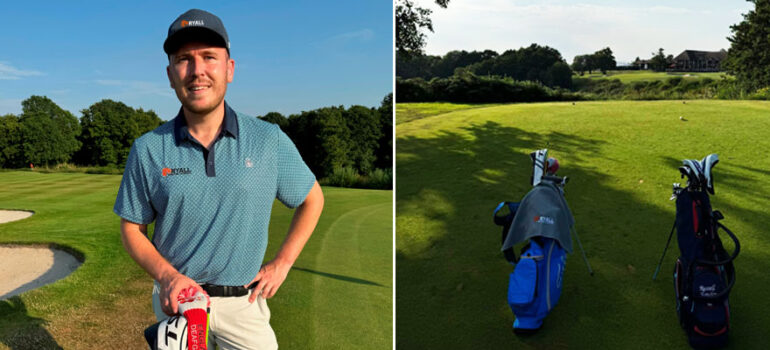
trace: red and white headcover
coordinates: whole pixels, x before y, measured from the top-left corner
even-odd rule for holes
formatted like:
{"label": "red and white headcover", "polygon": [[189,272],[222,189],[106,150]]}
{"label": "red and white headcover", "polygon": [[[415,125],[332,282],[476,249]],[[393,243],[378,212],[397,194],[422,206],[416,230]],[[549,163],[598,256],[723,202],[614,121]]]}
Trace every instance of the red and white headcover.
{"label": "red and white headcover", "polygon": [[208,318],[210,303],[209,297],[205,291],[191,287],[181,291],[177,297],[179,313],[183,315],[187,321],[187,348],[190,350],[207,350],[208,328]]}

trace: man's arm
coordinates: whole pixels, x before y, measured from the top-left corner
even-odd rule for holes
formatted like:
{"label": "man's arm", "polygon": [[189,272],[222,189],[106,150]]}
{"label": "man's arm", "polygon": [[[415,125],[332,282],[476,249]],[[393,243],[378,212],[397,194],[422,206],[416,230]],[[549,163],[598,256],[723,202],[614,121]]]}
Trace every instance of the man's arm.
{"label": "man's arm", "polygon": [[197,283],[188,277],[181,274],[169,263],[163,258],[147,237],[147,225],[139,224],[121,219],[121,236],[123,245],[131,257],[135,261],[154,279],[160,283],[161,287],[161,291],[159,295],[161,307],[164,313],[168,315],[175,315],[178,311],[178,307],[176,297],[182,289],[192,286],[201,289]]}
{"label": "man's arm", "polygon": [[324,205],[324,198],[320,185],[316,181],[302,204],[296,210],[286,237],[274,259],[263,265],[255,278],[249,284],[258,281],[248,301],[253,302],[261,291],[264,298],[270,298],[274,295],[285,279],[293,264],[311,235],[317,223]]}

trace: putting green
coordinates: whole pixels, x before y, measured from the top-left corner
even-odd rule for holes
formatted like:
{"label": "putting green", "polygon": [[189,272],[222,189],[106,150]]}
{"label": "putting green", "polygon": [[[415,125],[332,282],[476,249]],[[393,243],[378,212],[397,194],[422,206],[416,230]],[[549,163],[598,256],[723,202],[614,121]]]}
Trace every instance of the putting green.
{"label": "putting green", "polygon": [[[70,252],[81,253],[84,262],[75,272],[56,282],[0,302],[0,349],[89,349],[113,347],[118,344],[127,349],[145,349],[142,331],[155,321],[150,302],[151,280],[131,259],[122,247],[119,231],[119,218],[111,211],[122,176],[67,173],[44,174],[31,171],[0,171],[0,202],[4,208],[21,208],[35,211],[35,216],[0,225],[0,243],[41,244],[52,242]],[[272,314],[271,322],[282,349],[389,348],[392,339],[392,191],[360,190],[324,187],[325,208],[315,232],[275,297],[268,301]],[[267,258],[272,258],[285,237],[293,212],[276,201],[271,220]]]}
{"label": "putting green", "polygon": [[[724,223],[741,238],[742,250],[736,261],[737,283],[731,294],[732,315],[730,349],[764,349],[770,347],[766,325],[770,323],[770,304],[765,302],[766,286],[770,285],[770,245],[766,233],[770,223],[770,158],[763,155],[770,145],[766,135],[770,127],[770,102],[697,100],[691,101],[590,102],[514,104],[474,108],[418,118],[397,125],[396,322],[398,348],[632,349],[637,348],[688,349],[686,337],[676,321],[671,273],[679,249],[673,242],[657,282],[650,281],[674,219],[675,203],[669,200],[672,182],[681,182],[677,168],[683,159],[718,153],[721,161],[714,169],[716,190],[711,203],[726,216]],[[565,193],[595,275],[590,277],[578,253],[568,256],[562,297],[538,334],[520,338],[511,333],[513,316],[506,302],[508,275],[512,270],[500,253],[500,228],[492,224],[492,209],[502,200],[520,200],[531,187],[529,152],[545,147],[561,164],[559,175],[571,177]]]}

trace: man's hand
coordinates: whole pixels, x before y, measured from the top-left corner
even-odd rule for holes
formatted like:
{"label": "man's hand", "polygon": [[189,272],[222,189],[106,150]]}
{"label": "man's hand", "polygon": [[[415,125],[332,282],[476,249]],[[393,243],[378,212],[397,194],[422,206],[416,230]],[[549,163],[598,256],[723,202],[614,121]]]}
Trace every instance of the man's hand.
{"label": "man's hand", "polygon": [[160,293],[159,295],[161,308],[164,313],[170,316],[176,315],[178,312],[178,304],[177,297],[182,290],[192,287],[198,290],[202,291],[202,289],[195,281],[184,275],[178,272],[172,272],[162,278],[158,281],[161,287]]}
{"label": "man's hand", "polygon": [[271,298],[280,287],[313,231],[317,223],[324,205],[324,198],[320,185],[316,181],[303,202],[297,209],[294,214],[286,237],[274,259],[263,265],[253,280],[243,287],[248,288],[257,281],[256,286],[252,288],[252,293],[249,298],[249,302],[253,302],[261,292],[264,298]]}
{"label": "man's hand", "polygon": [[249,302],[253,303],[261,292],[264,298],[268,299],[273,297],[286,278],[291,268],[291,264],[280,262],[276,260],[273,260],[262,266],[257,275],[248,285],[243,287],[247,287],[256,282],[257,282],[256,286],[252,289],[252,293],[249,298]]}

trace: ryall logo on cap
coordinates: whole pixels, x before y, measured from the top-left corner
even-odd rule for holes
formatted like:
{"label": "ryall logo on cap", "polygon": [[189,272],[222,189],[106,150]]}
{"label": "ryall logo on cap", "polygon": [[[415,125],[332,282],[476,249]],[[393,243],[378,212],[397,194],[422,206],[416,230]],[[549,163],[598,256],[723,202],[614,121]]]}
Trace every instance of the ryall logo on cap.
{"label": "ryall logo on cap", "polygon": [[220,45],[229,51],[230,45],[228,36],[224,26],[220,18],[213,14],[203,10],[197,9],[191,9],[181,15],[173,21],[169,28],[167,38],[164,43],[164,51],[168,54],[173,54],[186,42],[193,40],[203,40],[210,41],[211,44]]}

